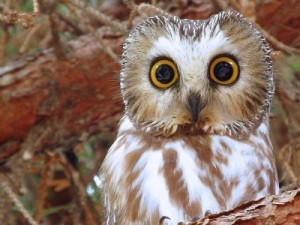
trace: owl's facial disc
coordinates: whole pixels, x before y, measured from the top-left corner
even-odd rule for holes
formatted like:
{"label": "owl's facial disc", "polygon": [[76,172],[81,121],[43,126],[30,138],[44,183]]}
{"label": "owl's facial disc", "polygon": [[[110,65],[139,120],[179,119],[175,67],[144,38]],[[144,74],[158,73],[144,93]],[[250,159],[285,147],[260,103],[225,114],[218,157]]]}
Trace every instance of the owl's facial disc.
{"label": "owl's facial disc", "polygon": [[199,132],[207,134],[221,134],[234,135],[244,133],[248,133],[255,128],[268,116],[274,89],[272,61],[270,54],[271,50],[267,42],[257,30],[238,13],[231,11],[230,12],[217,14],[205,21],[191,20],[181,20],[177,17],[156,16],[148,19],[132,30],[125,43],[122,58],[122,68],[120,78],[120,84],[127,115],[135,125],[144,131],[152,134],[169,136],[179,132]]}

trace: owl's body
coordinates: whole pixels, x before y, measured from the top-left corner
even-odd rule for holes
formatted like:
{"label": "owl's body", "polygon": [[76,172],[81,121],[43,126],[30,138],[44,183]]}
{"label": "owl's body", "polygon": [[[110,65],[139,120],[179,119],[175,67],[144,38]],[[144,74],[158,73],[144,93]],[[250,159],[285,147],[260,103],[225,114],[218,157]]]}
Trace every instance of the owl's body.
{"label": "owl's body", "polygon": [[242,140],[220,135],[187,135],[179,134],[172,137],[155,137],[149,134],[144,134],[133,126],[128,118],[123,118],[117,139],[109,151],[105,164],[109,168],[105,178],[106,186],[105,194],[109,216],[109,224],[113,224],[115,217],[118,224],[143,225],[156,225],[162,216],[168,216],[174,223],[190,221],[195,217],[203,215],[207,209],[213,213],[234,208],[242,203],[259,198],[278,191],[271,145],[268,136],[267,124],[261,124],[255,133]]}
{"label": "owl's body", "polygon": [[272,95],[274,90],[272,63],[269,46],[257,30],[237,13],[231,11],[218,14],[205,21],[197,21],[181,20],[176,17],[154,17],[147,20],[132,31],[125,44],[122,60],[121,87],[126,109],[125,115],[121,122],[117,139],[110,149],[102,166],[101,173],[104,179],[104,196],[107,213],[107,224],[151,225],[157,224],[162,217],[169,217],[173,223],[186,222],[197,216],[203,216],[205,211],[217,212],[230,209],[243,203],[271,194],[278,193],[278,183],[273,154],[268,132],[268,118]]}

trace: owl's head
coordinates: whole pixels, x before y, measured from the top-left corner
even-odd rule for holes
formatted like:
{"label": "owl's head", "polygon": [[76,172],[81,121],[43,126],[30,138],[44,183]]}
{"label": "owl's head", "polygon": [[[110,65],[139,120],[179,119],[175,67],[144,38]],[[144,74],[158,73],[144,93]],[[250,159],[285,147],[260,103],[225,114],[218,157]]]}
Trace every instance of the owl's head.
{"label": "owl's head", "polygon": [[249,132],[260,124],[268,115],[272,96],[274,91],[272,61],[270,54],[271,50],[265,39],[257,29],[243,18],[240,14],[234,11],[229,11],[220,13],[204,21],[182,20],[177,17],[158,16],[150,18],[132,30],[124,45],[120,82],[127,115],[135,126],[139,127],[145,131],[158,135],[162,134],[168,136],[178,132],[200,132],[212,134],[221,134],[232,135]]}

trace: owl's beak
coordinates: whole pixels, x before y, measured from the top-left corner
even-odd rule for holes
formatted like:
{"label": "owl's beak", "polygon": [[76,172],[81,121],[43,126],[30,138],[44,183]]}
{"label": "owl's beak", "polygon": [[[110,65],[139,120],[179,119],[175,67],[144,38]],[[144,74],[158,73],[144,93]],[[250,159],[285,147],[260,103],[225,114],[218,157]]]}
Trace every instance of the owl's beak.
{"label": "owl's beak", "polygon": [[199,113],[203,107],[205,105],[201,104],[201,100],[199,96],[195,95],[191,95],[188,99],[188,101],[189,109],[192,115],[192,118],[193,122],[197,122],[198,121]]}

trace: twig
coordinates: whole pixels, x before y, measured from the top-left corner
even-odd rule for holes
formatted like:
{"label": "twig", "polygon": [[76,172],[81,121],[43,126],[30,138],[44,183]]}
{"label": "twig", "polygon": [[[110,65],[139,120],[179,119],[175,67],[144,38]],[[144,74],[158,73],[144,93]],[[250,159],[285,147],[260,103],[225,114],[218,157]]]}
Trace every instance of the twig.
{"label": "twig", "polygon": [[72,184],[71,186],[77,189],[77,191],[76,195],[78,195],[80,204],[82,209],[84,210],[86,218],[86,221],[85,221],[87,225],[97,225],[96,221],[99,221],[99,216],[86,192],[86,186],[83,179],[80,174],[79,171],[75,170],[67,161],[64,154],[62,153],[63,149],[57,149],[57,153],[61,160],[62,165],[69,174]]}
{"label": "twig", "polygon": [[128,29],[131,29],[133,26],[133,20],[136,16],[137,15],[137,11],[138,10],[135,9],[131,10],[129,16],[127,24]]}
{"label": "twig", "polygon": [[86,24],[87,25],[87,29],[90,31],[97,41],[97,44],[98,42],[100,48],[102,47],[103,49],[115,62],[120,63],[120,59],[116,54],[109,46],[105,44],[100,36],[90,25]]}
{"label": "twig", "polygon": [[1,201],[0,202],[0,222],[1,224],[4,223],[3,225],[5,225],[9,224],[8,219],[8,215],[10,215],[10,212],[9,214],[11,207],[12,209],[12,203],[5,192],[2,192],[0,196]]}
{"label": "twig", "polygon": [[226,0],[229,7],[230,4],[235,10],[241,11],[240,10],[241,6],[240,5],[239,3],[241,3],[236,1],[230,0]]}
{"label": "twig", "polygon": [[[85,27],[89,33],[91,33],[95,38],[96,39],[99,46],[101,48],[116,62],[119,63],[119,58],[116,54],[109,46],[105,45],[105,44],[100,36],[90,24],[91,23],[87,22],[87,19],[80,20],[83,21],[78,23],[83,23],[83,26],[81,27]],[[79,20],[80,17],[76,11],[73,7],[73,5],[67,3],[66,6]]]}
{"label": "twig", "polygon": [[[289,53],[293,53],[300,54],[300,49],[294,48],[287,45],[281,42],[273,36],[267,31],[263,28],[257,23],[255,21],[251,20],[251,23],[258,28],[268,41],[273,44],[276,48],[284,52]],[[214,0],[215,4],[222,10],[227,10],[231,8],[230,5],[230,3],[237,11],[239,7],[238,7],[237,3],[231,0],[227,1],[221,0]]]}
{"label": "twig", "polygon": [[59,25],[58,26],[59,22],[55,13],[51,13],[49,16],[51,31],[52,37],[52,41],[54,49],[55,55],[59,58],[64,58],[65,56],[64,47],[63,43],[62,43],[60,38],[58,29]]}
{"label": "twig", "polygon": [[266,38],[267,39],[277,48],[287,53],[291,53],[300,54],[300,49],[294,48],[287,45],[281,42],[273,36],[270,34],[263,28],[258,24],[254,22],[253,23],[262,33]]}
{"label": "twig", "polygon": [[51,38],[52,44],[53,49],[54,47],[54,52],[58,59],[59,57],[60,59],[65,57],[65,49],[63,44],[60,38],[59,32],[60,26],[60,22],[56,14],[56,7],[58,3],[55,1],[47,1],[37,0],[39,1],[42,12],[46,13],[49,17],[50,26],[52,39]]}
{"label": "twig", "polygon": [[215,5],[222,10],[227,10],[228,8],[228,1],[226,0],[212,0]]}
{"label": "twig", "polygon": [[160,15],[171,16],[173,15],[155,6],[145,3],[142,3],[140,4],[139,4],[137,8],[138,14],[145,17],[145,16],[147,17],[159,14]]}
{"label": "twig", "polygon": [[79,36],[85,34],[86,34],[86,30],[85,32],[84,29],[79,26],[82,24],[77,22],[79,21],[73,21],[65,15],[60,13],[57,13],[57,15],[61,21],[62,20],[64,23],[65,21],[66,27],[71,33],[75,33],[75,35]]}
{"label": "twig", "polygon": [[291,132],[291,128],[293,121],[291,114],[289,110],[289,102],[292,101],[287,94],[282,88],[279,84],[277,87],[276,95],[280,101],[281,106],[285,114],[286,118],[285,122],[288,128],[288,137],[289,141],[287,145],[284,146],[278,155],[278,159],[282,162],[282,168],[287,174],[292,182],[297,182],[298,180],[297,176],[288,162],[284,157],[283,159],[283,154],[287,152],[287,149],[291,154],[293,151],[294,143],[294,139],[292,134]]}
{"label": "twig", "polygon": [[297,182],[289,184],[280,188],[280,193],[287,191],[298,189],[300,188],[300,180],[297,181]]}
{"label": "twig", "polygon": [[134,10],[138,7],[137,6],[134,1],[135,0],[122,0],[123,2],[129,9]]}
{"label": "twig", "polygon": [[287,161],[283,159],[281,162],[282,162],[282,168],[286,171],[292,182],[292,183],[296,183],[298,180],[298,179],[295,174],[292,168]]}
{"label": "twig", "polygon": [[[277,154],[277,160],[282,163],[280,164],[282,169],[286,172],[291,181],[291,183],[297,183],[298,181],[298,179],[289,163],[292,155],[293,150],[292,149],[292,145],[291,141],[289,143],[284,146],[280,149],[279,154]],[[286,154],[288,151],[289,155],[289,156],[284,158],[283,154],[287,155]],[[292,140],[294,139],[290,139]]]}
{"label": "twig", "polygon": [[68,2],[72,4],[86,12],[87,14],[96,18],[102,23],[111,27],[122,33],[127,34],[128,32],[128,31],[123,25],[123,24],[104,14],[87,5],[83,2],[78,0],[64,0],[62,1]]}
{"label": "twig", "polygon": [[45,26],[45,24],[37,24],[39,25],[35,25],[29,32],[26,36],[24,41],[22,45],[19,50],[19,53],[22,54],[26,52],[31,39],[39,29]]}
{"label": "twig", "polygon": [[130,10],[130,14],[129,16],[127,25],[128,29],[131,29],[133,24],[133,20],[137,14],[137,6],[133,0],[123,0],[124,4],[126,4],[126,5]]}
{"label": "twig", "polygon": [[0,14],[0,21],[1,21],[7,24],[14,24],[21,23],[24,28],[28,28],[33,26],[34,19],[35,19],[39,11],[38,3],[37,0],[33,0],[34,10],[34,12],[32,13],[24,13],[13,11],[9,9],[2,3],[0,3],[0,7],[3,9],[4,13],[2,14]]}
{"label": "twig", "polygon": [[46,194],[47,184],[49,177],[49,173],[52,162],[51,157],[48,155],[47,155],[44,160],[45,164],[43,167],[41,174],[41,180],[38,191],[38,197],[36,205],[35,219],[38,223],[40,222],[42,218],[45,200]]}
{"label": "twig", "polygon": [[273,51],[271,52],[271,56],[273,60],[274,61],[280,60],[284,57],[284,53],[280,51]]}
{"label": "twig", "polygon": [[8,38],[9,36],[8,32],[8,28],[7,24],[3,24],[2,35],[1,39],[0,40],[0,64],[1,66],[4,62],[3,58],[4,60],[6,53],[5,45],[6,47],[7,45]]}
{"label": "twig", "polygon": [[2,188],[7,195],[10,199],[15,205],[17,209],[18,209],[31,225],[38,225],[38,224],[33,218],[30,214],[25,208],[22,203],[12,189],[8,181],[4,175],[1,175],[0,184]]}

